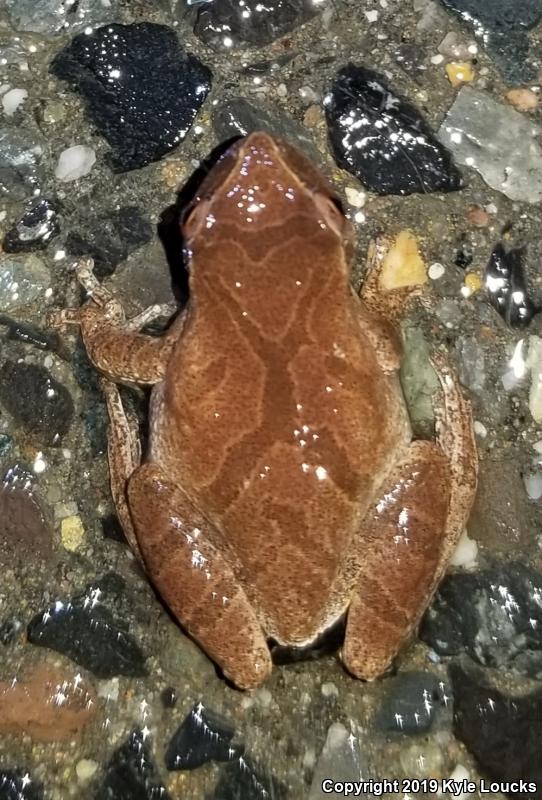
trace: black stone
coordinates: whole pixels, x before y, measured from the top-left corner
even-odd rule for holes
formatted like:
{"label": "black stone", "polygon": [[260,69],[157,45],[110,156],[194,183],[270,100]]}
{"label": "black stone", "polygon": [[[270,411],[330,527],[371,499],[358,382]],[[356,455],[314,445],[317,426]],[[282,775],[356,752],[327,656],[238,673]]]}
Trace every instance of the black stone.
{"label": "black stone", "polygon": [[465,652],[476,661],[485,666],[498,667],[505,665],[534,677],[542,677],[542,575],[519,563],[513,562],[476,573],[459,573],[450,575],[443,581],[433,602],[425,616],[420,631],[420,637],[439,654],[449,656]]}
{"label": "black stone", "polygon": [[22,770],[17,772],[1,770],[0,773],[0,800],[43,800],[43,791],[41,786],[33,782],[28,774]]}
{"label": "black stone", "polygon": [[164,708],[171,709],[175,707],[178,701],[178,693],[174,687],[166,687],[161,693],[160,697],[162,704]]}
{"label": "black stone", "polygon": [[237,0],[219,0],[199,10],[194,30],[195,35],[207,44],[218,50],[222,49],[227,51],[240,46],[254,47],[268,44],[288,33],[308,20],[318,12],[312,0],[274,0],[273,4],[263,3],[259,0],[246,0],[242,4]]}
{"label": "black stone", "polygon": [[58,334],[47,330],[43,330],[30,323],[19,321],[7,315],[0,313],[0,325],[5,326],[7,330],[7,338],[25,343],[35,347],[41,350],[49,350],[57,353],[66,360],[70,360],[63,342]]}
{"label": "black stone", "polygon": [[27,252],[45,249],[48,245],[58,234],[60,230],[57,214],[57,207],[50,200],[42,199],[27,209],[21,218],[7,233],[3,242],[3,249],[7,252]]}
{"label": "black stone", "polygon": [[376,723],[385,732],[410,733],[414,734],[426,732],[432,727],[437,711],[451,700],[451,690],[446,691],[445,685],[434,675],[428,672],[407,672],[399,674],[386,682],[385,687],[386,695],[376,715]]}
{"label": "black stone", "polygon": [[506,782],[523,780],[537,784],[534,792],[503,790],[507,796],[529,800],[542,798],[542,760],[540,756],[540,745],[542,734],[542,691],[537,691],[525,696],[512,697],[481,684],[457,665],[453,665],[450,670],[454,695],[454,732],[478,761],[483,774],[494,780]]}
{"label": "black stone", "polygon": [[442,145],[418,110],[407,100],[393,91],[382,75],[365,67],[349,64],[337,73],[331,91],[325,101],[326,117],[332,150],[337,163],[360,179],[368,189],[379,194],[407,195],[415,193],[448,192],[462,188],[462,178],[448,150]]}
{"label": "black stone", "polygon": [[162,782],[148,744],[142,732],[134,730],[126,742],[115,751],[107,766],[103,782],[95,795],[95,800],[171,800],[171,796],[166,790]]}
{"label": "black stone", "polygon": [[250,759],[242,758],[223,768],[211,800],[271,800],[286,800],[288,794],[285,786],[268,773],[264,771]]}
{"label": "black stone", "polygon": [[142,167],[160,158],[178,145],[185,137],[210,88],[211,72],[195,57],[184,52],[175,32],[166,26],[150,23],[139,23],[130,25],[112,24],[98,28],[93,33],[77,35],[52,61],[51,70],[56,77],[70,82],[75,90],[84,96],[89,116],[112,147],[110,159],[114,170],[121,172]]}
{"label": "black stone", "polygon": [[442,0],[443,5],[467,24],[488,50],[506,79],[511,82],[524,82],[535,78],[537,73],[526,61],[529,53],[528,31],[536,26],[542,18],[542,0],[467,0]]}
{"label": "black stone", "polygon": [[31,643],[61,652],[80,665],[91,671],[96,677],[105,679],[120,675],[137,677],[146,675],[145,656],[125,625],[116,619],[110,609],[103,604],[105,599],[114,607],[121,605],[118,598],[123,592],[124,586],[122,580],[116,576],[106,576],[72,599],[64,602],[58,601],[45,612],[35,616],[28,625],[27,636]]}
{"label": "black stone", "polygon": [[12,417],[23,426],[27,433],[39,440],[44,445],[58,445],[70,426],[74,412],[73,402],[69,391],[51,376],[47,369],[39,365],[6,361],[0,368],[0,401]]}
{"label": "black stone", "polygon": [[244,753],[244,746],[231,744],[236,729],[229,721],[205,707],[200,703],[191,710],[173,736],[166,750],[165,761],[168,770],[194,769],[210,761],[230,761],[238,759]]}
{"label": "black stone", "polygon": [[496,245],[491,254],[485,273],[485,283],[491,304],[510,327],[523,328],[528,325],[538,310],[528,292],[524,271],[525,250],[521,248],[507,250],[502,242]]}
{"label": "black stone", "polygon": [[129,254],[152,239],[153,227],[136,206],[127,206],[117,210],[109,210],[98,215],[89,212],[77,222],[75,229],[68,234],[66,241],[66,249],[72,256],[90,256],[94,261],[94,270],[96,277],[100,280],[112,274],[119,263],[125,261]]}

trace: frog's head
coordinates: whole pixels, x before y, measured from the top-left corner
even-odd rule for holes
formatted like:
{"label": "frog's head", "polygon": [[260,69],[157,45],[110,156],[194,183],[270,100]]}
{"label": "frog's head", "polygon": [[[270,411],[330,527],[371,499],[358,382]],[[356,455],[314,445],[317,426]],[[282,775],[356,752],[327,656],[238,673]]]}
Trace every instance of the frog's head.
{"label": "frog's head", "polygon": [[262,237],[268,241],[278,235],[283,239],[298,235],[306,240],[317,232],[321,236],[323,230],[337,239],[337,243],[351,250],[352,230],[342,211],[340,203],[327,180],[309,160],[291,145],[264,132],[255,132],[235,142],[223,155],[203,180],[195,197],[185,213],[182,224],[183,235],[189,250],[195,253],[218,238],[223,242],[227,239],[240,240],[244,235],[251,239]]}

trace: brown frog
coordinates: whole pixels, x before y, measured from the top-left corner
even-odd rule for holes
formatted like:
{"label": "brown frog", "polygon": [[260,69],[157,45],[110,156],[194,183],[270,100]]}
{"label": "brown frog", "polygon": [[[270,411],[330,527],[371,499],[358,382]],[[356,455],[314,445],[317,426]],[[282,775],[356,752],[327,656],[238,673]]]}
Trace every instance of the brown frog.
{"label": "brown frog", "polygon": [[[256,687],[273,668],[267,640],[295,648],[307,647],[346,614],[342,660],[352,675],[370,680],[383,672],[415,628],[438,583],[467,520],[476,488],[477,462],[470,408],[442,355],[432,360],[441,380],[442,410],[437,412],[437,442],[414,441],[398,377],[402,349],[398,321],[413,287],[385,291],[382,285],[382,246],[371,246],[370,269],[360,297],[349,286],[352,231],[322,175],[291,146],[264,133],[254,133],[234,144],[207,175],[181,225],[190,259],[190,301],[161,337],[140,334],[140,328],[165,310],[155,305],[128,322],[120,305],[93,276],[91,261],[80,264],[77,276],[91,297],[81,309],[59,312],[55,323],[79,322],[89,357],[102,374],[110,422],[109,457],[113,498],[129,542],[164,601],[181,624],[239,688]],[[136,427],[125,414],[115,382],[151,386],[148,450],[142,460]]]}

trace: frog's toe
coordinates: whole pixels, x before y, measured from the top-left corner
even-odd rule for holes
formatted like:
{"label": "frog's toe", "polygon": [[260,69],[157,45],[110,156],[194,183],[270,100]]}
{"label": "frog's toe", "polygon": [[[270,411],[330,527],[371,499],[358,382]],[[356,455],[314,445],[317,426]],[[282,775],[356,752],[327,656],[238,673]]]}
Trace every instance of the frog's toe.
{"label": "frog's toe", "polygon": [[46,327],[62,332],[65,332],[69,325],[80,324],[80,309],[72,308],[65,309],[48,311],[46,315]]}

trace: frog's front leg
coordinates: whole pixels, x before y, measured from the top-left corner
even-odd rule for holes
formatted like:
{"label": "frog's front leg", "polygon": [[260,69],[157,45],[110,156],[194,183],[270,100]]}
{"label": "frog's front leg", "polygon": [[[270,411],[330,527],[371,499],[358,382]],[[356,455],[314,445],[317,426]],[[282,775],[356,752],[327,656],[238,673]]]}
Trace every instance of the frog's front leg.
{"label": "frog's front leg", "polygon": [[149,462],[137,469],[128,482],[127,496],[146,570],[168,607],[184,628],[222,669],[225,675],[239,688],[248,689],[260,685],[270,674],[272,666],[271,657],[262,628],[239,579],[240,570],[218,531],[199,511],[182,488],[170,482],[157,464]]}
{"label": "frog's front leg", "polygon": [[175,310],[174,304],[152,305],[131,320],[126,320],[122,304],[94,277],[92,259],[86,259],[79,262],[76,269],[77,278],[91,298],[79,309],[68,309],[58,312],[51,312],[48,316],[48,325],[62,329],[69,324],[79,324],[87,353],[94,366],[109,380],[120,383],[143,385],[154,385],[163,378],[170,354],[184,323],[184,314],[179,315],[162,336],[152,336],[139,333],[141,328],[159,317],[171,315]]}
{"label": "frog's front leg", "polygon": [[363,521],[352,562],[358,578],[349,610],[342,657],[346,667],[359,678],[372,679],[384,672],[402,645],[416,627],[438,584],[467,521],[476,490],[477,460],[470,407],[443,358],[438,356],[433,359],[441,382],[445,413],[438,415],[437,428],[438,444],[425,441],[413,442],[383,488],[380,500]]}

